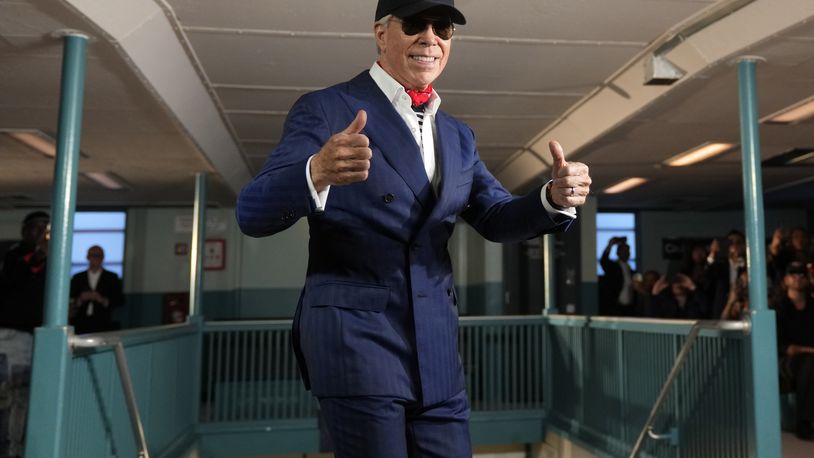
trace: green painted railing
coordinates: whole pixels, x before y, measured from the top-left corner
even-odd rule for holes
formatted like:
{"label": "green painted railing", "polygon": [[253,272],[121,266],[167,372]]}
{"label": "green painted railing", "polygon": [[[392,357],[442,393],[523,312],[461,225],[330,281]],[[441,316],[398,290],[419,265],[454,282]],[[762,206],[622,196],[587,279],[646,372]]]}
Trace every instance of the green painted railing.
{"label": "green painted railing", "polygon": [[[228,456],[237,449],[247,454],[268,452],[272,442],[275,453],[311,452],[320,450],[317,405],[310,393],[303,388],[290,347],[290,320],[281,321],[209,322],[204,325],[201,423],[201,449],[210,456]],[[462,318],[460,322],[459,346],[473,412],[472,434],[475,444],[536,442],[543,439],[543,317],[492,317],[488,318]],[[255,438],[263,444],[253,444]]]}
{"label": "green painted railing", "polygon": [[[204,406],[202,410],[202,423],[240,422],[266,420],[315,418],[317,414],[316,403],[302,385],[290,347],[290,320],[275,321],[227,322],[209,322],[204,325],[203,374]],[[495,411],[541,409],[543,405],[542,392],[542,326],[545,320],[541,317],[507,317],[503,318],[462,318],[460,324],[459,345],[468,390],[473,411]]]}
{"label": "green painted railing", "polygon": [[[141,329],[101,335],[115,335],[123,344],[139,411],[151,457],[176,457],[195,443],[197,389],[195,381],[200,333],[200,324],[188,324]],[[139,456],[112,348],[73,350],[69,363],[66,414],[63,421],[66,436],[64,453],[59,456],[74,457]]]}
{"label": "green painted railing", "polygon": [[[548,426],[603,455],[628,456],[693,322],[685,321],[571,317],[554,315],[546,317],[511,317],[461,318],[459,346],[472,408],[472,436],[474,444],[535,442],[542,440]],[[290,321],[207,323],[204,328],[203,391],[202,424],[199,428],[203,452],[216,456],[236,456],[273,451],[277,453],[311,452],[320,450],[316,403],[301,385],[290,349]],[[653,424],[659,439],[647,437],[640,456],[663,457],[737,457],[754,456],[748,417],[747,339],[742,331],[702,330]]]}
{"label": "green painted railing", "polygon": [[[545,341],[547,382],[546,399],[547,425],[605,454],[627,457],[648,416],[649,412],[692,325],[691,321],[665,320],[648,320],[552,316]],[[747,337],[742,331],[702,330],[655,420],[654,429],[661,439],[647,438],[640,456],[665,457],[741,457],[754,456],[748,417],[749,396],[746,359]]]}
{"label": "green painted railing", "polygon": [[[547,428],[552,428],[605,456],[628,456],[676,356],[693,322],[554,316],[461,318],[459,346],[473,412],[471,425],[473,444],[542,442]],[[208,458],[315,452],[322,448],[316,402],[302,386],[290,347],[290,321],[214,322],[125,332],[118,334],[125,346],[138,404],[152,456],[177,456],[195,443],[199,454]],[[734,457],[755,456],[748,414],[747,340],[742,332],[703,330],[654,422],[654,430],[662,439],[646,439],[641,457]],[[66,456],[134,456],[136,451],[112,351],[75,351],[70,362],[66,427]],[[200,418],[193,418],[200,404]]]}

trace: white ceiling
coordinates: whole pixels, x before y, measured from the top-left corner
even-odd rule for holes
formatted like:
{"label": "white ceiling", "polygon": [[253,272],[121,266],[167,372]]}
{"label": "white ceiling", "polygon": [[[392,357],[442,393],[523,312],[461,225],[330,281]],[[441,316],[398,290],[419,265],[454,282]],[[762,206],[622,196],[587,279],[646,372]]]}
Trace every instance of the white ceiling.
{"label": "white ceiling", "polygon": [[[571,156],[591,165],[600,208],[713,208],[739,204],[741,197],[739,150],[698,166],[679,168],[660,167],[665,158],[709,140],[739,142],[737,68],[731,61],[740,54],[755,54],[768,59],[757,66],[760,116],[814,94],[814,11],[811,0],[613,0],[504,0],[500,2],[457,0],[468,21],[457,30],[449,66],[435,86],[443,98],[442,108],[474,127],[481,157],[497,176],[515,191],[523,191],[546,175],[547,152],[538,146],[552,135],[561,140]],[[193,172],[211,171],[209,198],[215,205],[232,206],[237,189],[257,171],[280,137],[283,121],[291,104],[303,93],[349,79],[372,64],[376,54],[371,32],[376,1],[166,0],[130,0],[113,4],[102,0],[0,0],[0,128],[36,128],[52,134],[56,131],[62,43],[49,34],[63,28],[81,29],[93,36],[88,55],[80,171],[107,171],[125,179],[128,189],[110,192],[88,180],[79,180],[80,206],[185,205],[193,198]],[[0,134],[0,206],[48,205],[53,162]],[[644,72],[639,62],[663,42],[698,22],[707,24],[701,32],[688,37],[667,56],[689,73],[673,86],[643,86]],[[769,205],[811,205],[809,185],[786,186],[811,177],[811,164],[764,169],[765,190],[784,188],[766,196]],[[793,147],[814,147],[814,120],[794,126],[761,125],[762,153],[765,159]],[[602,188],[629,176],[645,176],[652,180],[640,188],[615,196],[601,194]],[[742,4],[747,5],[719,19],[714,12]]]}

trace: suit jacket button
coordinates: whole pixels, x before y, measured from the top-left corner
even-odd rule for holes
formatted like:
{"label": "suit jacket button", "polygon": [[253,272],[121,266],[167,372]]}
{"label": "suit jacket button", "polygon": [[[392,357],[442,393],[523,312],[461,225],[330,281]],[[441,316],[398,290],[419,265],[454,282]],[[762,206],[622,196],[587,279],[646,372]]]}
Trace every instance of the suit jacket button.
{"label": "suit jacket button", "polygon": [[387,204],[391,203],[395,198],[395,196],[391,193],[389,193],[383,196],[383,198],[384,202]]}

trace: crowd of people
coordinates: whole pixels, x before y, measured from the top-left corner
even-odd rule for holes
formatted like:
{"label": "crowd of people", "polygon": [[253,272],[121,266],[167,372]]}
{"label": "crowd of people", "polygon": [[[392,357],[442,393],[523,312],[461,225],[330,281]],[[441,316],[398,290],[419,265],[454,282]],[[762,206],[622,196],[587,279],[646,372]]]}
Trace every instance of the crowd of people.
{"label": "crowd of people", "polygon": [[[710,244],[692,243],[685,250],[683,261],[664,273],[653,270],[637,273],[630,267],[630,248],[623,237],[611,237],[599,261],[605,273],[600,279],[600,313],[604,315],[681,319],[704,319],[737,320],[750,311],[748,288],[749,279],[746,260],[746,241],[743,233],[733,229],[726,235],[725,250],[720,240],[714,239]],[[801,439],[814,440],[814,317],[814,254],[807,229],[800,227],[788,231],[780,227],[774,231],[767,247],[766,271],[768,288],[768,306],[776,312],[781,390],[796,394],[796,435]],[[610,259],[612,248],[616,247],[616,260]]]}

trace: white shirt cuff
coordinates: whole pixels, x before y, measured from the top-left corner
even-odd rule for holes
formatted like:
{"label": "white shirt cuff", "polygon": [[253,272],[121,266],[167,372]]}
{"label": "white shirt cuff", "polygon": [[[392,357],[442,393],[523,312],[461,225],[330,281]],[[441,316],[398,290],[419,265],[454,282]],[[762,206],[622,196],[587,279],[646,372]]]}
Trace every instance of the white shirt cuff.
{"label": "white shirt cuff", "polygon": [[552,181],[548,181],[541,189],[540,197],[543,205],[547,212],[552,216],[557,214],[565,216],[572,219],[576,219],[577,215],[575,207],[568,207],[561,210],[555,208],[551,205],[546,197],[546,190],[549,185]]}
{"label": "white shirt cuff", "polygon": [[307,161],[305,173],[307,182],[311,195],[316,207],[316,211],[320,212],[324,211],[330,189],[330,186],[326,186],[324,190],[320,192],[317,192],[311,178],[310,169],[310,163],[314,156],[313,154]]}

